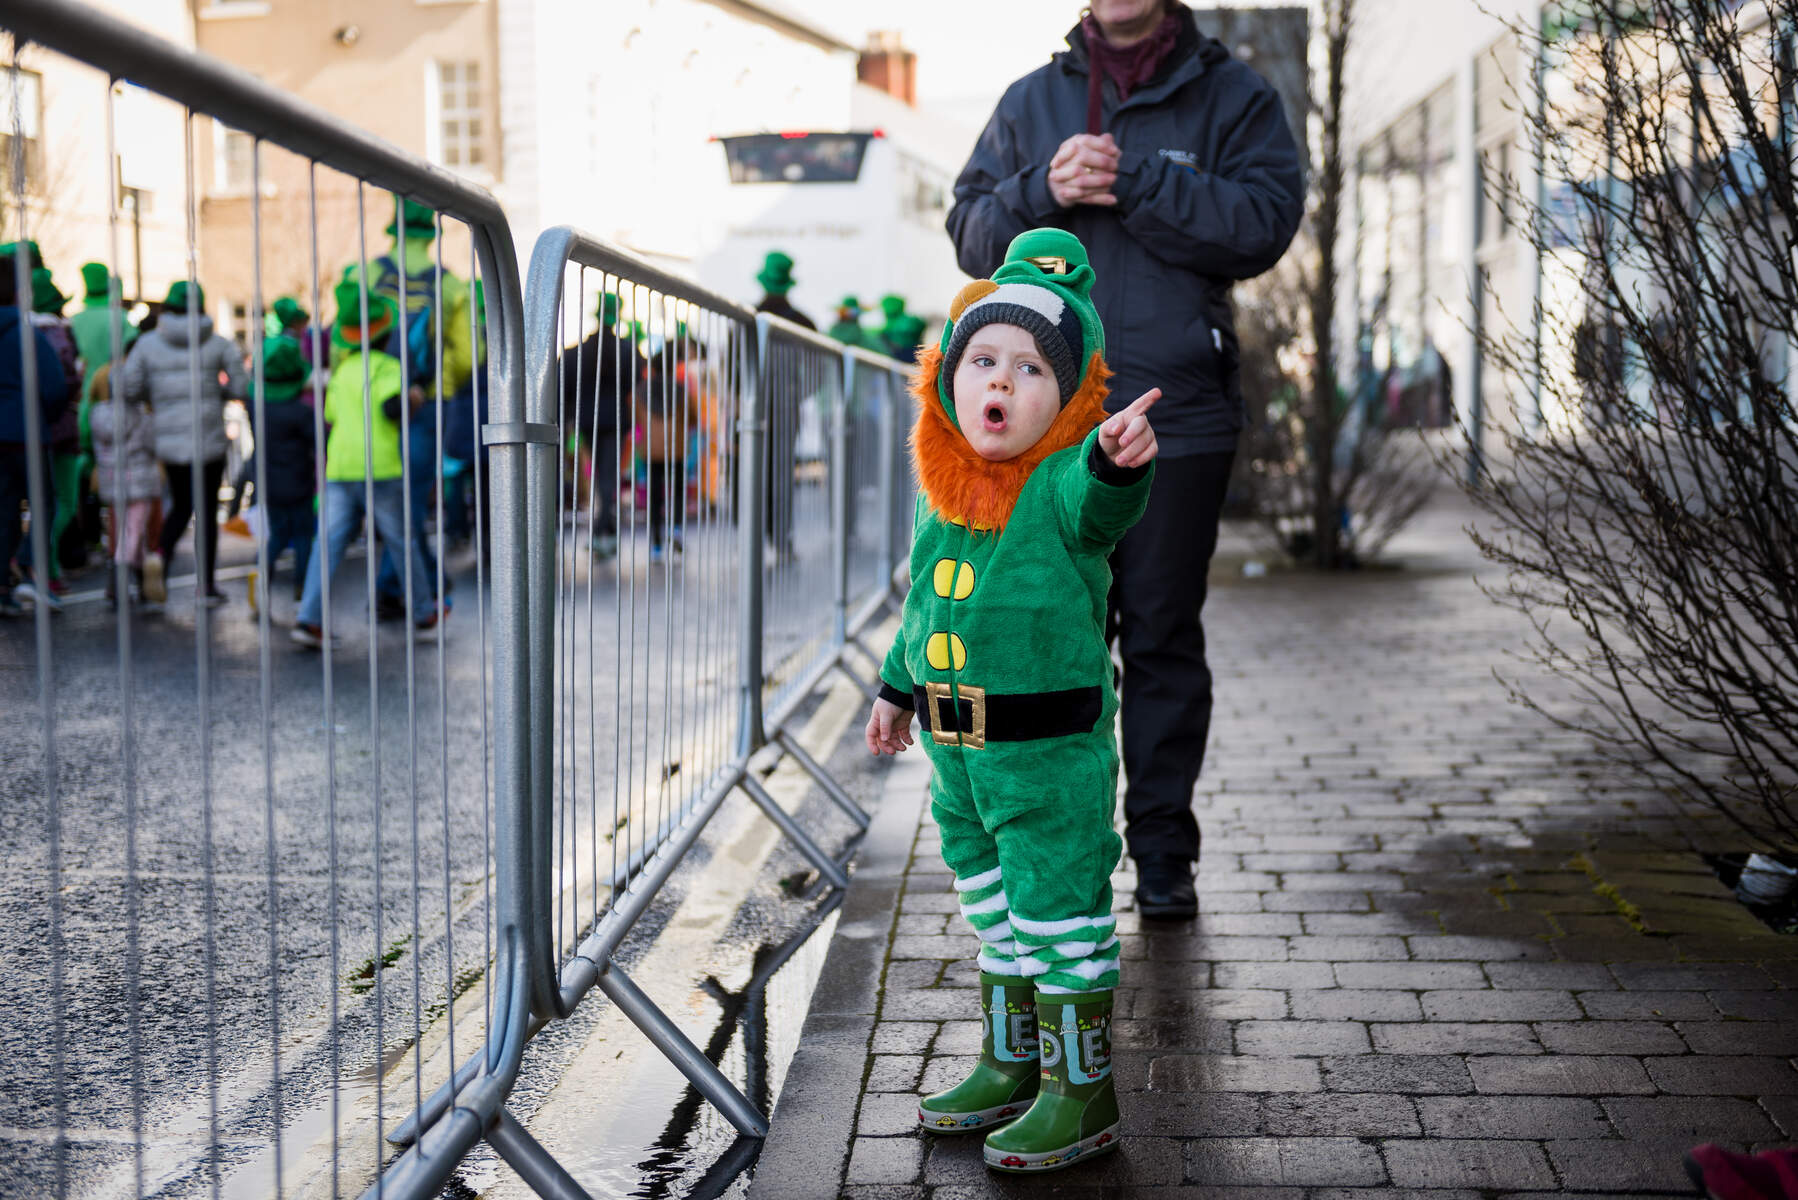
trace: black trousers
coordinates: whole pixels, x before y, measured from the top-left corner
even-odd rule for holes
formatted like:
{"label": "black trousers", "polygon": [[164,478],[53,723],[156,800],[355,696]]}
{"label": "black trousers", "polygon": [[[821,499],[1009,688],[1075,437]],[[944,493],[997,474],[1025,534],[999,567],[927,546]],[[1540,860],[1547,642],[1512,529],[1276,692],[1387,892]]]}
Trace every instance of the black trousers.
{"label": "black trousers", "polygon": [[1117,641],[1123,664],[1121,684],[1122,753],[1126,779],[1126,845],[1131,856],[1170,855],[1196,862],[1201,836],[1192,808],[1192,794],[1202,766],[1212,709],[1212,678],[1205,657],[1205,640],[1200,618],[1234,451],[1158,459],[1147,511],[1113,552],[1107,633]]}
{"label": "black trousers", "polygon": [[220,458],[201,464],[202,493],[197,502],[192,492],[192,466],[187,463],[164,463],[164,470],[172,502],[163,526],[161,552],[165,563],[172,561],[174,551],[191,518],[197,516],[195,540],[196,571],[199,576],[198,595],[213,593],[218,537],[217,498],[226,467],[226,459]]}
{"label": "black trousers", "polygon": [[[652,461],[647,464],[648,519],[652,545],[663,546],[666,534],[684,529],[686,506],[684,459],[662,462]],[[669,505],[673,506],[674,520],[669,522]]]}
{"label": "black trousers", "polygon": [[[11,563],[17,554],[21,568],[28,569],[30,563],[29,540],[25,537],[20,510],[28,501],[28,481],[29,461],[25,443],[0,443],[0,596],[11,595]],[[43,478],[44,493],[51,493],[49,466],[46,455]]]}

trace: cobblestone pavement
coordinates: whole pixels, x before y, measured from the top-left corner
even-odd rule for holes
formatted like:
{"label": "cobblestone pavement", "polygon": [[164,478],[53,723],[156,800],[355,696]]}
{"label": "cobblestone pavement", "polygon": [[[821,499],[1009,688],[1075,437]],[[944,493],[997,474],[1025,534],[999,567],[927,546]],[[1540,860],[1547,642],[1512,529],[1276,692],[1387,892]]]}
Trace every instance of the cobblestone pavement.
{"label": "cobblestone pavement", "polygon": [[1531,1191],[1689,1195],[1680,1156],[1701,1140],[1754,1149],[1798,1139],[1798,937],[1776,935],[1734,902],[1699,854],[1739,847],[1735,835],[1598,759],[1587,741],[1510,702],[1494,676],[1527,630],[1520,617],[1491,605],[1471,579],[1480,562],[1458,529],[1471,515],[1451,497],[1400,548],[1409,569],[1333,578],[1276,574],[1217,588],[1206,614],[1219,704],[1197,806],[1205,836],[1196,922],[1143,923],[1130,908],[1128,861],[1117,878],[1124,957],[1113,1058],[1128,1135],[1120,1154],[1046,1179],[1002,1180],[983,1169],[978,1138],[931,1138],[915,1132],[915,1100],[956,1080],[978,1050],[972,935],[959,920],[923,795],[923,763],[900,762],[848,903],[751,1194],[949,1200],[992,1195],[1340,1198],[1403,1192],[1459,1200]]}

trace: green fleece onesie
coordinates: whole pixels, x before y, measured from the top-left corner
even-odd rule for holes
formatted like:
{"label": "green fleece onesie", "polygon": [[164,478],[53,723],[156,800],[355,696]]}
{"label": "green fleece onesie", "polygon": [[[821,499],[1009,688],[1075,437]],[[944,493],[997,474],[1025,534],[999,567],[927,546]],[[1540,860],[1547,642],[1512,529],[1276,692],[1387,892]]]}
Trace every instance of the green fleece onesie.
{"label": "green fleece onesie", "polygon": [[[984,944],[978,966],[988,974],[1026,978],[1042,993],[1081,993],[1116,987],[1118,954],[1109,878],[1122,850],[1114,825],[1118,766],[1113,669],[1103,632],[1113,546],[1145,511],[1153,467],[1118,468],[1099,450],[1097,429],[1105,392],[1101,334],[1095,313],[1083,347],[1091,352],[1077,392],[1039,445],[1062,439],[1035,467],[996,472],[985,484],[1017,489],[1003,521],[981,522],[960,480],[984,467],[966,457],[948,389],[955,353],[952,327],[922,359],[915,387],[921,410],[912,443],[922,489],[914,522],[910,588],[899,632],[881,670],[883,696],[920,716],[919,737],[933,764],[932,807],[962,910]],[[1004,299],[1007,282],[1050,288],[1091,315],[1084,251],[1072,274],[1048,275],[1016,248],[993,279],[970,285],[950,311],[957,317],[985,299]],[[939,456],[947,450],[957,457],[947,472]]]}

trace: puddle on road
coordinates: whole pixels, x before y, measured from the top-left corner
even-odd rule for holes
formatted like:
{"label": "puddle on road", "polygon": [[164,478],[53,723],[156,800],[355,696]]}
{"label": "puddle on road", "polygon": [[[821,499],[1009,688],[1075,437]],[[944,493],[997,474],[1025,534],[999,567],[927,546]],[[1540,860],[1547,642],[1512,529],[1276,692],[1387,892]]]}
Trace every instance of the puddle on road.
{"label": "puddle on road", "polygon": [[[553,1087],[553,1122],[524,1121],[590,1194],[648,1200],[707,1200],[744,1194],[762,1142],[742,1137],[634,1027],[607,1004],[607,1015]],[[789,937],[734,949],[711,946],[712,962],[696,961],[692,953],[656,954],[629,974],[764,1114],[771,1113],[786,1075],[836,923],[842,897],[838,892],[807,914]],[[488,1152],[466,1162],[444,1195],[460,1197],[525,1195],[522,1184]]]}

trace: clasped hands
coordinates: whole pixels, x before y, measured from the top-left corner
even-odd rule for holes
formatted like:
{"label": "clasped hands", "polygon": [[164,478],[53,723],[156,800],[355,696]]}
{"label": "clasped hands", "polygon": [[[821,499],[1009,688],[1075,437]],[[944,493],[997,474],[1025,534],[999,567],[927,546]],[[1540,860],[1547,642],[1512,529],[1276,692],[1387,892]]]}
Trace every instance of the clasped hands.
{"label": "clasped hands", "polygon": [[1111,190],[1117,179],[1121,150],[1110,133],[1096,135],[1083,133],[1071,136],[1062,143],[1051,160],[1047,180],[1050,191],[1057,204],[1064,209],[1077,204],[1114,206],[1119,202]]}

